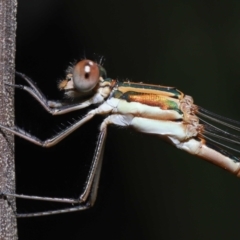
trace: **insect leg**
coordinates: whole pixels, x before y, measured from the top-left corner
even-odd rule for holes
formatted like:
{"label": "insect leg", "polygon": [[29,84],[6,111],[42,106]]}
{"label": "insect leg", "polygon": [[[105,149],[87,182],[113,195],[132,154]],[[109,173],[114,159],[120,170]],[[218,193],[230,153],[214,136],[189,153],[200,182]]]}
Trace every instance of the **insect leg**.
{"label": "insect leg", "polygon": [[19,128],[14,127],[14,128],[7,127],[3,125],[0,124],[0,128],[4,129],[18,136],[35,144],[44,147],[51,147],[55,145],[65,138],[73,132],[91,119],[93,118],[94,114],[90,113],[88,114],[80,120],[75,123],[66,129],[59,133],[55,136],[44,141],[41,140],[34,136],[27,133],[21,129]]}
{"label": "insect leg", "polygon": [[95,202],[97,195],[98,186],[100,177],[105,142],[107,134],[107,128],[104,128],[100,133],[98,139],[97,145],[95,151],[91,167],[89,173],[87,181],[83,192],[78,199],[58,198],[54,198],[34,196],[30,196],[18,194],[14,194],[2,193],[2,195],[21,198],[36,200],[47,201],[66,203],[79,204],[79,205],[65,209],[50,211],[41,212],[25,214],[16,214],[17,217],[30,217],[43,216],[57,214],[84,210],[89,208],[93,206]]}
{"label": "insect leg", "polygon": [[18,88],[26,91],[27,92],[37,100],[43,107],[46,111],[53,115],[59,115],[64,114],[81,109],[85,108],[93,104],[102,102],[103,100],[102,96],[101,96],[97,93],[94,95],[89,99],[83,102],[73,104],[69,104],[65,102],[48,100],[45,96],[31,79],[24,74],[17,72],[16,73],[16,74],[23,78],[30,86],[30,87],[23,85],[17,84],[13,84],[5,83],[7,86],[12,87]]}

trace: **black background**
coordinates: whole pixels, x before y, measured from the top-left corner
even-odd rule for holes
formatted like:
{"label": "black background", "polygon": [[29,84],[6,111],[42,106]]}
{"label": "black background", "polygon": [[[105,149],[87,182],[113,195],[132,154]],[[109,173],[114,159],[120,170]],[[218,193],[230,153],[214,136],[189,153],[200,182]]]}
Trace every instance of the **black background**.
{"label": "black background", "polygon": [[[185,93],[193,96],[196,103],[212,111],[231,118],[240,119],[239,110],[240,62],[240,1],[153,1],[123,1],[19,0],[18,5],[18,15],[16,69],[30,76],[50,99],[57,99],[61,97],[56,87],[57,81],[64,76],[64,72],[70,62],[86,57],[97,61],[102,55],[106,60],[104,64],[109,77],[156,84],[175,86]],[[240,189],[240,181],[230,174],[198,158],[176,149],[155,137],[137,133],[132,130],[115,127],[109,127],[98,198],[95,206],[89,211],[18,220],[19,239],[25,239],[126,239],[239,239]],[[17,193],[57,197],[77,197],[83,187],[97,138],[97,132],[102,117],[98,117],[77,131],[57,146],[50,149],[43,149],[16,137],[16,163]],[[53,117],[44,111],[41,106],[26,93],[16,90],[16,124],[43,139],[53,136],[62,122],[67,127],[67,121],[84,115],[85,110],[63,116]],[[55,203],[48,204],[25,200],[18,202],[18,211],[27,213],[37,211],[55,209],[62,207]],[[16,83],[24,83],[19,78]]]}

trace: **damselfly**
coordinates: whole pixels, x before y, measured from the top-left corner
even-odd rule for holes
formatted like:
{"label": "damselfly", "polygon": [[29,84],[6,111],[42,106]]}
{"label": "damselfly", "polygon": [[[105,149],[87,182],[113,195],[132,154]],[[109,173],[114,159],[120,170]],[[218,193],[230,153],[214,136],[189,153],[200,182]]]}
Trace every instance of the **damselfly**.
{"label": "damselfly", "polygon": [[[22,73],[16,73],[30,85],[8,85],[8,86],[22,89],[30,93],[51,115],[59,115],[85,108],[91,105],[96,105],[95,109],[89,111],[83,118],[76,122],[66,129],[53,137],[43,141],[34,136],[29,134],[17,127],[11,128],[1,125],[0,127],[10,132],[35,144],[44,147],[52,147],[58,143],[74,131],[90,120],[97,114],[106,116],[101,125],[97,144],[85,186],[81,195],[77,199],[65,198],[54,198],[3,193],[6,196],[11,196],[28,199],[59,202],[76,204],[76,206],[61,210],[43,212],[26,214],[17,214],[18,217],[26,217],[39,216],[83,210],[87,209],[94,205],[97,196],[97,192],[101,169],[105,142],[107,134],[107,126],[110,124],[126,127],[131,127],[140,132],[156,135],[172,144],[178,148],[200,157],[233,173],[239,177],[240,175],[240,159],[225,150],[240,152],[230,145],[240,144],[240,136],[231,132],[230,134],[230,130],[239,131],[238,122],[218,115],[194,104],[192,97],[184,94],[174,87],[136,83],[127,81],[123,82],[106,77],[106,70],[99,64],[90,60],[85,59],[72,66],[67,69],[66,79],[61,81],[58,86],[60,90],[63,90],[66,97],[70,99],[74,99],[75,104],[69,104],[65,101],[61,102],[57,101],[48,101],[32,80]],[[225,126],[229,131],[224,130],[215,124]]]}

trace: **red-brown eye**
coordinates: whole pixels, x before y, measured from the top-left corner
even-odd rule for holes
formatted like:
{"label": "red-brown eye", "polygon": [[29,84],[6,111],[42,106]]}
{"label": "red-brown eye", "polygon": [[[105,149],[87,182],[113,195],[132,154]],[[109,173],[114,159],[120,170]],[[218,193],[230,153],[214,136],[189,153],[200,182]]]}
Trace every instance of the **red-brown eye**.
{"label": "red-brown eye", "polygon": [[97,84],[99,80],[99,77],[100,73],[99,68],[97,64],[90,60],[82,60],[75,65],[73,71],[73,79],[74,87],[80,92],[88,92],[92,90]]}

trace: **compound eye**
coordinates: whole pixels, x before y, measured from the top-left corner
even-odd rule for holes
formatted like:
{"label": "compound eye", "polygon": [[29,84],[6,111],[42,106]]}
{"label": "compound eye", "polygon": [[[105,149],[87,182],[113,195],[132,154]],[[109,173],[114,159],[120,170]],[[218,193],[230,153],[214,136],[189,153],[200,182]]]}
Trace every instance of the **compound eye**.
{"label": "compound eye", "polygon": [[99,81],[99,77],[100,73],[98,65],[94,62],[90,60],[82,60],[75,65],[73,69],[73,80],[74,86],[78,92],[88,92],[92,90],[97,84]]}

